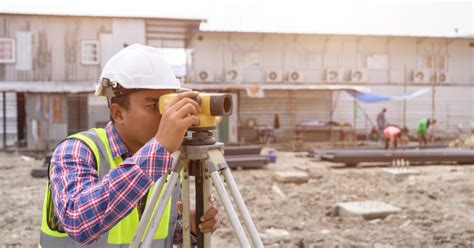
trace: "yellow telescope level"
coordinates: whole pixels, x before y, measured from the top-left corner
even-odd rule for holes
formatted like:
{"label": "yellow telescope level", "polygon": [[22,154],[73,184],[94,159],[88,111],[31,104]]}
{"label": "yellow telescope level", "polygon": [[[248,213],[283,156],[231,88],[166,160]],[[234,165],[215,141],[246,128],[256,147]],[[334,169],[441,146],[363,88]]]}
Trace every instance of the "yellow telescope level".
{"label": "yellow telescope level", "polygon": [[[232,114],[232,96],[227,93],[200,93],[196,98],[191,98],[200,104],[201,110],[198,116],[200,120],[200,125],[192,128],[207,128],[211,129],[216,127],[221,121],[221,116],[227,116]],[[161,96],[159,100],[159,107],[160,113],[163,113],[169,103],[177,94],[176,93],[172,93]]]}

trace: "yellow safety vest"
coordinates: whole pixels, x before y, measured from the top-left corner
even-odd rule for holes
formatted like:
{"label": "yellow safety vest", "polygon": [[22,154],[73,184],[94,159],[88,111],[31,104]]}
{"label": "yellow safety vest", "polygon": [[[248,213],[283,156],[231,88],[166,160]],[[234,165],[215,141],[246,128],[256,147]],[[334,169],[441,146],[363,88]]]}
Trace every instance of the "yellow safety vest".
{"label": "yellow safety vest", "polygon": [[[81,244],[68,237],[67,233],[54,230],[51,226],[54,211],[51,197],[50,182],[49,177],[45,190],[40,240],[39,247],[49,248],[50,247],[108,247],[112,248],[121,247],[128,247],[132,240],[139,223],[138,211],[136,208],[107,232],[103,234],[99,240],[90,245]],[[79,139],[87,145],[94,155],[96,162],[99,178],[101,179],[112,169],[118,166],[123,162],[121,157],[114,160],[108,142],[105,129],[90,129],[90,130],[69,136],[67,139]],[[172,247],[173,243],[175,224],[178,214],[176,207],[176,203],[179,198],[180,184],[178,183],[175,187],[172,195],[168,203],[158,229],[153,240],[152,247]],[[148,198],[156,184],[154,184],[147,195]]]}

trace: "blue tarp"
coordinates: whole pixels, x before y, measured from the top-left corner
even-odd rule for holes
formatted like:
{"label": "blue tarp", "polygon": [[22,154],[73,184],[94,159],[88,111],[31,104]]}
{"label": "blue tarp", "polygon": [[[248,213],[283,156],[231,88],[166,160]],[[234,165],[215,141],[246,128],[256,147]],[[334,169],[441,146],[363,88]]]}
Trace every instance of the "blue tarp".
{"label": "blue tarp", "polygon": [[410,99],[424,94],[430,91],[430,89],[429,88],[425,88],[413,92],[398,96],[388,96],[380,95],[372,93],[368,93],[353,91],[347,91],[349,94],[358,100],[362,102],[371,103],[375,103],[383,101],[394,100],[399,100]]}

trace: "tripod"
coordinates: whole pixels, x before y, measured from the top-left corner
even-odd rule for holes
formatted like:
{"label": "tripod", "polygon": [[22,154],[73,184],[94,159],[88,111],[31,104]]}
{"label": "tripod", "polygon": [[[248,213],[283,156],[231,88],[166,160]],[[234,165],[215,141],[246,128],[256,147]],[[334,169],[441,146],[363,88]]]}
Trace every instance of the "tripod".
{"label": "tripod", "polygon": [[[180,173],[182,172],[183,230],[183,243],[184,247],[190,247],[191,243],[190,230],[190,213],[189,177],[194,175],[195,179],[196,199],[196,223],[200,223],[199,219],[210,206],[208,201],[210,192],[211,180],[224,207],[236,237],[237,237],[241,247],[250,247],[250,244],[229,196],[225,188],[226,181],[233,200],[237,207],[251,238],[254,247],[264,247],[235,181],[223,156],[224,145],[215,141],[211,130],[198,128],[195,130],[191,130],[192,136],[186,136],[179,151],[173,153],[173,162],[168,176],[164,175],[160,178],[151,195],[131,244],[131,248],[145,247],[146,248],[150,247],[153,237],[157,230],[168,201],[175,185],[178,181]],[[198,227],[196,233],[198,248],[211,248],[211,233],[202,234]],[[152,222],[151,223],[140,247],[140,242],[145,232],[148,222]],[[158,201],[158,205],[153,216],[152,213]],[[157,199],[164,188],[161,199]],[[222,174],[225,180],[223,181],[220,174]],[[166,180],[168,183],[164,186]]]}

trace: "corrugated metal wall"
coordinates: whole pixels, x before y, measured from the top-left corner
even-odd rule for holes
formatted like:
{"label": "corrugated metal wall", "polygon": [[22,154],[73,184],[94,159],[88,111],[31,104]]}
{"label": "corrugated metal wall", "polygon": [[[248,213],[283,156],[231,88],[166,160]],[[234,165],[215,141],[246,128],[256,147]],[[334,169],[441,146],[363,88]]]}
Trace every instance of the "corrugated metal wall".
{"label": "corrugated metal wall", "polygon": [[254,98],[248,97],[245,91],[241,91],[239,95],[239,120],[241,128],[239,135],[247,141],[256,140],[256,134],[254,130],[246,127],[247,121],[254,118],[257,125],[267,125],[273,127],[275,116],[277,113],[279,117],[280,128],[275,131],[277,140],[289,139],[295,135],[295,129],[296,125],[304,121],[313,120],[330,121],[330,103],[331,93],[328,91],[279,91],[275,90],[273,91],[267,90],[264,98]]}
{"label": "corrugated metal wall", "polygon": [[[416,37],[353,36],[348,35],[344,36],[275,34],[199,32],[194,34],[191,44],[194,50],[191,81],[199,82],[198,74],[201,70],[205,70],[213,77],[215,82],[225,81],[225,71],[230,68],[239,70],[243,82],[259,83],[265,80],[265,73],[269,70],[275,70],[281,74],[282,81],[288,81],[287,77],[289,72],[293,70],[298,70],[303,77],[302,82],[315,83],[325,83],[325,72],[328,68],[341,70],[342,78],[338,83],[346,83],[368,85],[402,84],[406,81],[412,82],[412,74],[414,70],[422,69],[427,71],[431,79],[434,74],[434,69],[427,68],[423,60],[426,56],[440,56],[445,58],[446,62],[442,71],[446,71],[449,75],[449,85],[460,85],[473,84],[472,55],[470,44],[474,39],[459,39]],[[364,69],[366,78],[361,82],[350,82],[350,69]],[[382,68],[369,68],[369,56],[380,55],[385,56]]]}
{"label": "corrugated metal wall", "polygon": [[183,48],[187,47],[187,43],[191,31],[191,27],[189,25],[186,21],[172,21],[166,20],[146,19],[146,44],[152,46],[166,48]]}
{"label": "corrugated metal wall", "polygon": [[[17,131],[18,133],[17,126],[17,102],[16,93],[7,92],[4,94],[0,91],[0,147],[4,149],[4,137],[6,134],[6,146],[14,146],[17,142]],[[5,122],[6,132],[4,134],[4,120]],[[4,108],[6,115],[4,117]],[[4,99],[5,101],[5,109],[4,106]],[[5,95],[5,100],[4,98]]]}
{"label": "corrugated metal wall", "polygon": [[52,149],[63,139],[67,136],[67,98],[66,94],[45,94],[30,93],[25,94],[26,104],[27,134],[28,132],[27,145],[28,149],[39,150],[47,150]]}
{"label": "corrugated metal wall", "polygon": [[[75,17],[41,16],[0,15],[0,37],[7,38],[21,38],[17,45],[18,59],[21,65],[20,70],[16,67],[18,63],[6,64],[0,64],[0,81],[89,81],[94,84],[100,74],[101,68],[110,57],[125,46],[135,43],[145,43],[145,23],[144,19],[124,18]],[[85,40],[99,41],[99,64],[87,65],[81,63],[81,42]],[[25,47],[23,43],[31,41],[31,47]],[[109,40],[103,37],[110,37]]]}
{"label": "corrugated metal wall", "polygon": [[88,98],[88,94],[69,94],[67,97],[67,128],[68,135],[80,132],[88,129],[88,101],[87,103]]}
{"label": "corrugated metal wall", "polygon": [[[201,82],[196,73],[205,69],[213,78],[213,83],[226,82],[225,73],[228,68],[238,69],[241,83],[266,84],[265,74],[268,69],[273,69],[281,73],[282,81],[287,82],[287,73],[291,70],[297,70],[304,76],[301,83],[324,84],[339,84],[365,86],[369,88],[375,93],[395,96],[403,94],[405,85],[407,85],[406,93],[431,86],[435,70],[426,68],[426,57],[444,57],[443,69],[448,75],[448,82],[436,85],[435,104],[435,116],[439,119],[438,128],[443,131],[454,132],[460,124],[467,130],[474,118],[474,44],[474,39],[421,38],[407,37],[342,36],[236,33],[200,32],[195,34],[191,44],[194,49],[192,74],[189,81]],[[421,117],[431,117],[432,107],[431,93],[406,102],[405,121],[409,128],[413,129]],[[403,101],[393,101],[377,104],[360,104],[374,120],[377,113],[384,107],[388,108],[387,118],[397,124],[403,124]],[[337,105],[334,115],[336,121],[354,122],[354,103],[352,98],[342,91],[339,95],[335,92],[333,102]],[[258,100],[251,100],[248,104],[243,96],[240,106],[248,106],[241,116],[241,123],[251,115],[259,116],[258,106],[253,106]],[[369,69],[367,57],[380,54],[386,56],[385,69]],[[325,71],[328,68],[340,69],[343,75],[341,81],[333,83],[325,81]],[[360,82],[350,82],[350,69],[361,68],[365,70],[367,80]],[[414,83],[412,75],[416,69],[426,70],[430,79],[428,83]],[[371,124],[364,118],[362,113],[357,113],[356,129],[371,129]],[[269,106],[265,111],[281,111],[282,107],[277,104]],[[252,108],[257,109],[254,114]],[[266,119],[267,124],[272,122]]]}

